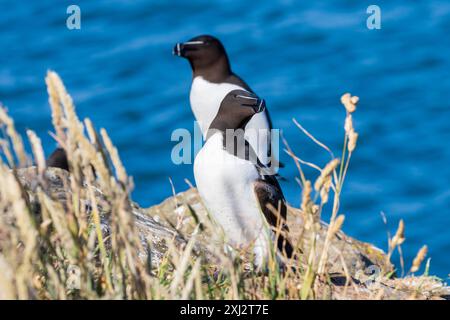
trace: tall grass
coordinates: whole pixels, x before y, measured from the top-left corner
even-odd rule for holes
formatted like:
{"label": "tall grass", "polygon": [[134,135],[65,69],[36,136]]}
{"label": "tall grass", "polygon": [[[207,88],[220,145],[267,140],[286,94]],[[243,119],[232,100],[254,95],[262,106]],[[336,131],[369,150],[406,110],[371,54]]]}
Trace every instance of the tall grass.
{"label": "tall grass", "polygon": [[[207,217],[200,217],[188,203],[180,203],[196,221],[191,232],[183,232],[180,220],[174,225],[167,221],[161,223],[172,227],[173,233],[161,241],[159,248],[146,237],[138,221],[145,219],[130,198],[133,185],[107,132],[103,129],[98,133],[89,119],[82,121],[77,116],[73,102],[58,75],[49,71],[46,78],[54,130],[54,138],[67,153],[71,175],[62,170],[47,169],[40,140],[33,131],[26,131],[33,155],[27,155],[22,138],[16,131],[13,119],[8,116],[6,109],[0,107],[0,124],[3,130],[1,142],[2,155],[0,164],[0,298],[5,299],[313,299],[330,298],[386,298],[385,290],[378,286],[368,291],[355,278],[341,253],[337,254],[342,266],[340,273],[345,279],[345,284],[339,288],[334,285],[329,263],[330,249],[339,234],[345,218],[340,212],[340,196],[358,136],[351,121],[359,99],[346,94],[341,98],[346,111],[343,149],[339,159],[334,156],[333,152],[294,120],[299,129],[330,154],[330,162],[322,168],[298,158],[286,142],[286,150],[299,169],[300,183],[303,189],[301,208],[289,212],[302,220],[302,227],[291,237],[295,247],[294,259],[283,258],[287,267],[281,268],[275,257],[276,245],[274,244],[267,272],[261,273],[252,269],[248,252],[231,255],[223,251],[222,237]],[[391,240],[387,260],[404,241],[402,228]],[[320,220],[324,205],[332,200],[331,219],[325,229]],[[314,183],[307,179],[302,169],[306,164],[318,170],[318,177]],[[417,272],[426,254],[426,249],[422,249],[412,265],[411,272]],[[377,282],[390,281],[389,275],[381,274]],[[421,294],[413,290],[416,298],[424,298]],[[153,228],[158,225],[155,221],[150,220]]]}

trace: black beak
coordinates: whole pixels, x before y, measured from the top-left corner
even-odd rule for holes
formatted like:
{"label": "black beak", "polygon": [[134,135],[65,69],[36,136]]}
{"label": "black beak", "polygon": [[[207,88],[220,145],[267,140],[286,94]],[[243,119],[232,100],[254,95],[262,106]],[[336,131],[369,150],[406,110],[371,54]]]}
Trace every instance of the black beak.
{"label": "black beak", "polygon": [[264,111],[266,107],[265,100],[260,98],[255,95],[248,92],[243,92],[242,94],[238,94],[234,96],[240,100],[242,106],[251,107],[254,111],[255,113],[259,113]]}
{"label": "black beak", "polygon": [[192,40],[182,43],[178,43],[174,46],[173,50],[173,54],[177,56],[184,57],[185,57],[186,51],[189,50],[193,50],[197,49],[199,45],[201,45],[205,44],[205,42],[200,40]]}
{"label": "black beak", "polygon": [[264,99],[258,99],[257,106],[256,104],[255,111],[257,113],[259,113],[264,111],[266,107],[266,104]]}
{"label": "black beak", "polygon": [[173,49],[173,55],[174,55],[178,56],[183,57],[184,46],[183,43],[176,43],[176,44]]}

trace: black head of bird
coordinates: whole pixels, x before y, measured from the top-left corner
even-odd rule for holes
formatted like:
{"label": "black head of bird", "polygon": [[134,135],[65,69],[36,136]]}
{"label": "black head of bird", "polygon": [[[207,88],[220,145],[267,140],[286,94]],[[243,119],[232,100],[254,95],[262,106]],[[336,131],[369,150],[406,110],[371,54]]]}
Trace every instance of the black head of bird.
{"label": "black head of bird", "polygon": [[254,94],[250,92],[242,90],[233,90],[227,94],[221,103],[217,114],[210,127],[210,129],[215,129],[225,131],[228,129],[234,130],[239,129],[244,129],[249,120],[256,114],[265,111],[265,101]]}
{"label": "black head of bird", "polygon": [[186,42],[178,43],[173,47],[173,54],[185,58],[189,61],[194,72],[210,68],[222,68],[226,71],[230,72],[230,67],[228,58],[224,47],[218,39],[209,35],[202,35],[193,38]]}

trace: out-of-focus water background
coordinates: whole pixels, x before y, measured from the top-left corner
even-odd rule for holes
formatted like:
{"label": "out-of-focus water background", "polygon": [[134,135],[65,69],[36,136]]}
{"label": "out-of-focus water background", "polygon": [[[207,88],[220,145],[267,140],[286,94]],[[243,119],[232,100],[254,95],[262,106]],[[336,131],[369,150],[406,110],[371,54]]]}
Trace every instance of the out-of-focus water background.
{"label": "out-of-focus water background", "polygon": [[[228,51],[234,71],[246,80],[255,92],[266,99],[275,128],[282,128],[285,137],[298,155],[305,160],[323,165],[329,160],[328,155],[304,136],[291,121],[293,117],[339,155],[343,138],[344,109],[338,100],[342,93],[350,92],[362,98],[353,120],[360,136],[343,192],[342,213],[346,214],[344,230],[351,235],[387,249],[387,234],[379,212],[386,212],[389,231],[394,232],[401,217],[406,223],[406,239],[403,249],[407,269],[421,245],[428,244],[432,273],[446,279],[450,270],[450,187],[450,36],[450,2],[442,0],[412,1],[376,1],[381,9],[381,30],[369,30],[366,25],[368,1],[217,1],[116,1],[30,1],[24,2],[0,0],[0,101],[9,108],[19,130],[34,129],[42,138],[48,155],[56,144],[48,134],[51,122],[44,77],[47,69],[57,70],[75,101],[80,117],[91,117],[97,127],[107,129],[135,183],[133,199],[145,206],[155,205],[172,194],[169,176],[178,192],[187,189],[185,178],[193,182],[192,165],[176,165],[171,162],[171,132],[183,126],[193,132],[193,120],[188,101],[191,73],[187,61],[172,56],[171,51],[174,44],[200,34],[214,34],[222,40]],[[295,181],[297,170],[287,155],[282,154],[286,167],[281,173],[287,180],[282,185],[289,203],[298,206],[301,191]],[[68,30],[66,9],[70,3],[81,7],[81,30]],[[308,176],[314,180],[316,172],[306,169]]]}

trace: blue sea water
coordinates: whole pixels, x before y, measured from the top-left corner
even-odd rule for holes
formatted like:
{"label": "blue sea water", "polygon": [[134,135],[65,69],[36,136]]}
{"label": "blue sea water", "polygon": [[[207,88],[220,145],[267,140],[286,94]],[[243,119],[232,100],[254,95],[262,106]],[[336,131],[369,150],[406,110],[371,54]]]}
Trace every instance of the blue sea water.
{"label": "blue sea water", "polygon": [[[346,215],[344,230],[351,235],[387,249],[387,229],[381,220],[381,210],[387,215],[389,232],[395,232],[399,219],[405,219],[406,239],[403,250],[407,268],[422,244],[428,244],[432,273],[446,279],[450,271],[450,187],[450,72],[450,2],[444,0],[412,1],[376,1],[381,9],[381,30],[369,30],[366,25],[368,1],[190,1],[118,1],[0,1],[0,101],[8,108],[22,134],[28,128],[36,131],[42,138],[46,153],[50,153],[56,144],[47,133],[52,128],[44,78],[48,68],[60,74],[74,99],[80,117],[90,117],[97,127],[107,129],[135,183],[133,199],[145,206],[155,205],[172,194],[170,177],[177,191],[187,190],[186,178],[193,182],[192,165],[176,165],[171,162],[171,150],[176,143],[170,140],[172,130],[182,127],[193,131],[193,118],[188,101],[191,73],[187,61],[171,56],[173,44],[199,34],[211,33],[219,37],[227,48],[233,68],[258,94],[266,99],[275,127],[281,129],[292,148],[302,159],[322,165],[329,160],[328,155],[299,131],[292,122],[293,117],[339,155],[343,138],[344,110],[338,99],[346,91],[361,97],[354,121],[360,136],[343,192],[342,212]],[[286,166],[281,174],[288,179],[281,184],[289,202],[298,206],[301,191],[295,181],[298,170],[286,154],[281,157]],[[81,7],[81,30],[66,29],[66,9],[72,3]],[[316,172],[306,168],[307,175],[314,180]]]}

